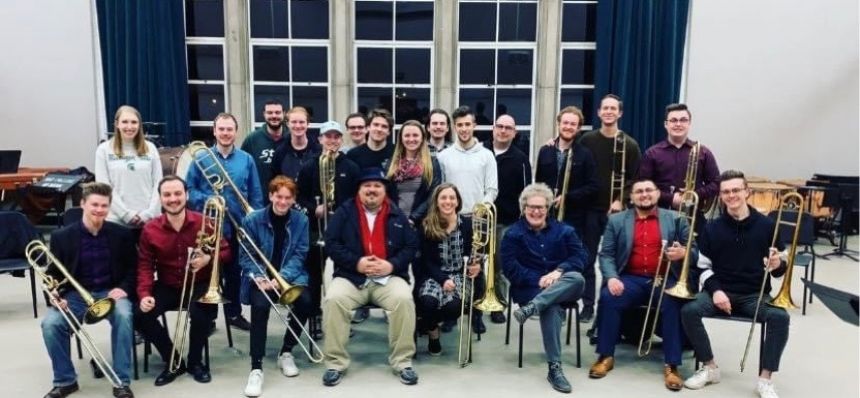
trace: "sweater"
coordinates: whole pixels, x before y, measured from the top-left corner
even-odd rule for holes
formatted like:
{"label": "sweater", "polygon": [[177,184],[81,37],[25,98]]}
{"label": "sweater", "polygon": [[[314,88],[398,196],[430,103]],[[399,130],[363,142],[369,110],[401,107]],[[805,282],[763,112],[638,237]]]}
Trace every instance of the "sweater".
{"label": "sweater", "polygon": [[[595,171],[598,188],[595,199],[592,205],[593,208],[604,212],[608,210],[609,206],[610,185],[613,168],[620,173],[621,169],[621,159],[615,160],[614,153],[615,138],[608,138],[595,129],[585,133],[579,141],[581,145],[590,150],[595,162]],[[624,200],[620,201],[626,206],[629,198],[630,189],[638,171],[641,155],[641,151],[636,140],[628,134],[620,131],[625,140],[625,178]]]}
{"label": "sweater", "polygon": [[285,138],[289,138],[289,132],[284,126],[283,130],[286,134],[282,135],[280,140],[276,141],[270,136],[267,130],[266,123],[250,133],[243,142],[240,149],[250,154],[254,160],[263,192],[262,193],[264,202],[268,204],[267,186],[273,175],[271,164],[274,157],[275,149]]}
{"label": "sweater", "polygon": [[[519,196],[525,187],[532,182],[532,171],[528,156],[518,148],[510,146],[506,151],[495,156],[498,177],[506,182],[499,185],[498,194],[495,200],[495,205],[498,213],[497,220],[500,225],[509,225],[517,221],[520,216]],[[493,145],[491,141],[485,141],[484,146],[493,152]]]}
{"label": "sweater", "polygon": [[158,190],[158,184],[162,178],[163,172],[160,158],[155,145],[146,140],[147,154],[139,156],[132,143],[123,143],[123,156],[117,157],[113,151],[113,138],[100,144],[97,148],[95,156],[95,177],[96,181],[109,184],[113,189],[110,211],[106,220],[120,223],[126,226],[136,214],[145,222],[158,216],[161,212],[161,205]]}
{"label": "sweater", "polygon": [[493,203],[498,195],[498,172],[495,157],[491,151],[487,149],[477,141],[468,149],[463,148],[458,141],[438,154],[437,159],[442,169],[445,181],[454,184],[460,192],[462,200],[462,208],[459,214],[471,214],[475,205],[479,203]]}
{"label": "sweater", "polygon": [[[565,210],[564,221],[582,230],[586,210],[590,209],[598,189],[595,171],[595,164],[590,151],[578,144],[574,144],[572,148],[573,157],[567,194],[564,199],[565,203]],[[539,151],[536,167],[535,181],[544,183],[556,191],[556,195],[561,195],[567,158],[566,153],[562,155],[562,161],[559,165],[559,150],[557,146],[558,138],[556,138],[556,145],[544,146]]]}

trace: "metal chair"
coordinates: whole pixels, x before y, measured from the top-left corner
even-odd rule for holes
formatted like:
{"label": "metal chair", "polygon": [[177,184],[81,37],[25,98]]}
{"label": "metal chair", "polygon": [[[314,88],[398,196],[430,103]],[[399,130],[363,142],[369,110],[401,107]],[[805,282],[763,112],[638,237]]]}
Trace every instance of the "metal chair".
{"label": "metal chair", "polygon": [[[565,344],[569,346],[571,341],[571,336],[572,324],[575,324],[576,330],[576,364],[577,368],[581,368],[581,340],[579,319],[580,309],[577,302],[568,302],[560,304],[566,309],[567,318],[566,321],[566,340]],[[524,324],[519,324],[519,330],[518,353],[518,367],[522,369],[523,356],[524,334]],[[512,312],[512,305],[508,304],[507,308],[505,346],[510,343],[510,332]]]}
{"label": "metal chair", "polygon": [[33,316],[38,318],[35,275],[24,255],[24,249],[31,240],[40,238],[39,233],[23,213],[10,211],[0,211],[0,274],[9,273],[15,276],[23,276],[27,270],[30,270],[29,275],[31,289]]}
{"label": "metal chair", "polygon": [[[800,220],[801,224],[797,243],[799,247],[803,246],[803,250],[797,252],[794,261],[794,266],[804,267],[804,278],[813,282],[815,275],[816,254],[814,248],[814,244],[816,239],[815,232],[814,220],[811,214],[805,211],[800,214]],[[789,225],[780,225],[780,240],[787,248],[791,243],[792,239],[793,227]],[[807,297],[808,303],[812,303],[812,296],[809,292],[809,288],[804,284],[803,293],[802,315],[806,315]],[[794,211],[784,211],[782,216],[784,221],[791,223],[795,223],[798,218],[798,212]],[[776,212],[771,212],[767,216],[775,221],[777,215]]]}

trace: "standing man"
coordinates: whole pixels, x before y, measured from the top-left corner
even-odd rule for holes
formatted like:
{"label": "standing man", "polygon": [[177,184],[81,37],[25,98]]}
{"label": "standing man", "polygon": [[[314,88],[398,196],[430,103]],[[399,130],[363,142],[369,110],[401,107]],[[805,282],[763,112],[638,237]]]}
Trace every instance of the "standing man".
{"label": "standing man", "polygon": [[[165,363],[165,370],[155,378],[155,386],[166,385],[187,370],[199,383],[208,383],[211,379],[210,370],[204,366],[201,360],[204,346],[208,338],[209,326],[217,316],[218,306],[196,302],[207,290],[211,276],[213,255],[219,255],[221,265],[231,262],[231,251],[227,241],[222,238],[219,254],[207,253],[197,243],[198,232],[204,227],[204,219],[200,213],[186,209],[187,189],[184,181],[178,176],[167,176],[160,181],[158,188],[163,214],[147,223],[143,229],[139,246],[137,282],[137,294],[140,299],[135,314],[136,328],[155,346]],[[191,278],[191,272],[186,276],[186,263],[188,259],[188,248],[196,248],[188,264],[195,277],[195,284],[191,285],[189,280],[185,300],[188,305],[190,321],[187,368],[184,363],[175,372],[170,371],[169,362],[175,347],[159,318],[167,311],[174,310],[179,306],[185,277]],[[175,355],[184,355],[179,351]]]}
{"label": "standing man", "polygon": [[781,277],[786,271],[786,253],[780,239],[776,239],[777,247],[770,247],[776,223],[747,204],[750,193],[744,173],[734,170],[727,170],[720,176],[719,191],[720,198],[726,208],[726,213],[708,223],[699,239],[701,254],[698,264],[702,270],[703,289],[692,303],[685,306],[681,312],[683,326],[694,348],[697,360],[705,365],[683,383],[687,388],[698,389],[720,381],[720,371],[715,362],[709,338],[701,318],[721,312],[730,315],[754,317],[762,280],[765,284],[757,319],[762,322],[766,332],[756,392],[763,398],[776,398],[777,394],[772,381],[772,373],[779,370],[780,360],[788,340],[790,316],[785,309],[764,304],[770,299],[770,276]]}
{"label": "standing man", "polygon": [[325,236],[326,249],[334,263],[333,280],[328,288],[323,315],[323,327],[325,334],[323,351],[327,369],[323,377],[323,385],[334,386],[341,381],[351,361],[346,348],[349,336],[351,310],[372,303],[390,312],[389,321],[389,364],[404,384],[413,385],[418,382],[418,376],[412,367],[411,359],[415,352],[415,343],[413,339],[415,324],[415,306],[409,281],[409,264],[413,261],[418,245],[416,235],[405,214],[386,197],[385,178],[381,168],[372,168],[364,171],[359,180],[359,189],[355,200],[344,203],[333,216]]}
{"label": "standing man", "polygon": [[365,144],[367,140],[367,121],[365,115],[359,112],[349,114],[345,121],[345,125],[348,131],[351,143],[350,144],[346,151],[347,152],[352,149]]}
{"label": "standing man", "polygon": [[429,112],[428,121],[426,127],[429,136],[428,143],[431,156],[435,156],[440,152],[448,147],[452,144],[451,119],[447,112],[440,108],[435,108]]}
{"label": "standing man", "polygon": [[[479,203],[494,203],[499,191],[497,168],[495,157],[492,152],[479,143],[474,136],[475,122],[475,113],[467,106],[461,106],[454,111],[453,116],[457,138],[453,145],[439,153],[437,157],[446,180],[458,187],[462,198],[462,207],[460,214],[466,218],[465,222],[471,222],[471,216],[474,206]],[[482,319],[482,311],[474,309],[472,323],[474,332],[480,334],[486,333],[486,328]],[[475,289],[479,292],[484,290],[484,285],[483,275],[475,278]]]}
{"label": "standing man", "polygon": [[[259,178],[253,156],[235,147],[235,140],[238,123],[234,116],[228,113],[219,113],[214,120],[214,135],[217,142],[211,149],[216,159],[202,159],[201,163],[216,161],[221,164],[239,192],[228,187],[221,192],[215,192],[212,185],[202,173],[199,167],[193,164],[189,169],[186,178],[189,194],[189,207],[193,210],[201,211],[206,200],[209,196],[217,194],[223,196],[227,205],[227,217],[231,222],[225,222],[223,228],[224,237],[228,239],[234,252],[231,258],[237,258],[235,251],[237,247],[232,227],[239,224],[249,210],[263,207],[262,193]],[[222,274],[224,282],[224,295],[230,302],[223,307],[230,325],[246,331],[250,330],[250,323],[241,315],[242,309],[239,299],[239,267],[234,264],[225,264]],[[244,209],[237,195],[241,195],[250,205],[251,209]],[[202,167],[208,167],[212,164],[203,164]]]}
{"label": "standing man", "polygon": [[[498,213],[496,217],[497,239],[500,243],[508,228],[520,218],[519,196],[523,189],[532,182],[531,166],[527,155],[512,145],[517,134],[515,119],[509,115],[501,115],[496,120],[493,130],[493,141],[484,141],[484,146],[494,153],[497,166],[497,175],[506,177],[506,183],[499,185],[499,191],[495,201],[495,205]],[[497,272],[497,280],[495,285],[500,293],[508,292],[508,283],[502,272]],[[496,311],[491,313],[491,322],[500,324],[505,322],[505,316],[503,311]],[[500,253],[496,253],[496,259],[495,263],[501,265]]]}
{"label": "standing man", "polygon": [[[119,398],[134,398],[129,386],[131,377],[131,352],[133,345],[132,306],[128,293],[134,292],[136,256],[134,244],[131,233],[120,225],[105,221],[110,209],[112,188],[103,182],[83,184],[80,205],[84,213],[81,220],[51,233],[51,251],[81,286],[97,300],[109,297],[115,301],[114,310],[107,316],[111,326],[111,355],[113,359],[113,368],[122,386],[113,388],[112,395]],[[51,294],[54,306],[50,308],[41,325],[44,342],[52,362],[54,387],[46,394],[44,398],[63,398],[78,390],[77,376],[71,359],[70,346],[71,328],[58,308],[68,311],[70,315],[81,321],[87,309],[87,304],[78,292],[67,283],[61,285]],[[49,267],[48,274],[60,281],[66,278],[54,267]]]}
{"label": "standing man", "polygon": [[[297,106],[290,109],[287,114],[290,136],[290,140],[283,140],[276,150],[271,165],[271,176],[284,175],[294,180],[296,180],[300,171],[304,165],[319,154],[321,150],[318,142],[307,137],[307,132],[309,120],[309,114],[305,108]],[[260,182],[266,186],[268,181]]]}
{"label": "standing man", "polygon": [[360,170],[373,167],[379,167],[386,170],[394,151],[394,146],[388,143],[388,139],[394,124],[393,116],[386,109],[373,109],[366,120],[369,120],[368,139],[366,143],[350,150],[347,156],[351,160],[357,164]]}
{"label": "standing man", "polygon": [[[265,122],[262,126],[253,131],[246,137],[241,146],[242,150],[249,153],[254,159],[259,176],[261,186],[263,187],[267,185],[272,176],[272,162],[276,149],[283,140],[285,128],[284,125],[284,111],[283,106],[278,100],[268,100],[264,106],[263,115]],[[264,193],[261,193],[267,204],[269,200]]]}

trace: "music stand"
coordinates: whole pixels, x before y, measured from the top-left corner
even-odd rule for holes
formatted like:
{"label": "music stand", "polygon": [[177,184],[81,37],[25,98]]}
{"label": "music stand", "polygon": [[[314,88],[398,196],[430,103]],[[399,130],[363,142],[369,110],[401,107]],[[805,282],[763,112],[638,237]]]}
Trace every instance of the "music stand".
{"label": "music stand", "polygon": [[840,233],[839,244],[832,252],[822,256],[824,258],[831,256],[845,256],[857,262],[859,259],[851,254],[858,255],[860,252],[847,248],[847,238],[851,231],[853,210],[858,208],[858,199],[860,199],[860,185],[848,183],[833,183],[832,185],[838,188],[839,192],[840,214]]}
{"label": "music stand", "polygon": [[860,327],[860,316],[858,316],[858,296],[826,286],[809,281],[801,277],[802,282],[838,317],[844,321]]}

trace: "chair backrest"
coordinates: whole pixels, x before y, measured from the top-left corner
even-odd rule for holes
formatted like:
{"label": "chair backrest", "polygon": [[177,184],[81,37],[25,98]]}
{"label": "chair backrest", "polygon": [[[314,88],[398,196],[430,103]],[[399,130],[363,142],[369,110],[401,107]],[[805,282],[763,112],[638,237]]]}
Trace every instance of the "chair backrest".
{"label": "chair backrest", "polygon": [[39,233],[23,213],[15,211],[0,211],[0,259],[23,258],[26,245],[31,241],[39,238]]}
{"label": "chair backrest", "polygon": [[78,207],[74,207],[66,210],[63,214],[62,221],[63,219],[63,225],[69,225],[81,219],[82,217],[82,208]]}
{"label": "chair backrest", "polygon": [[[816,238],[815,233],[814,219],[810,213],[804,211],[800,213],[800,230],[798,236],[798,245],[810,245],[814,244]],[[787,246],[791,244],[793,238],[794,226],[782,224],[779,228],[780,237],[779,235],[780,242]],[[796,223],[798,219],[798,212],[794,211],[784,210],[782,216],[782,220],[791,223]],[[771,211],[768,215],[769,218],[775,221],[779,211]]]}

